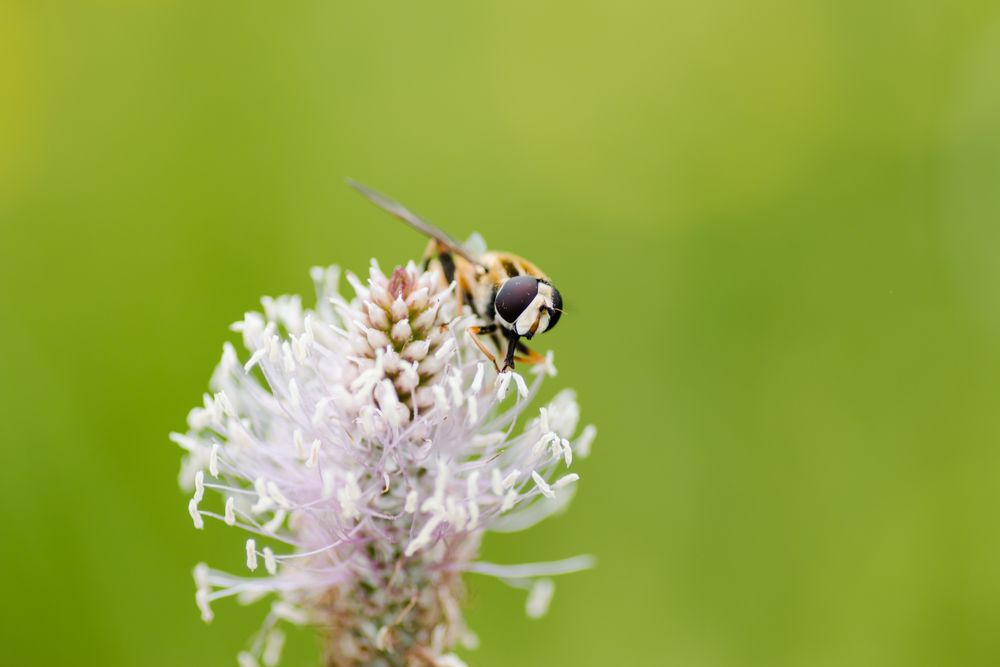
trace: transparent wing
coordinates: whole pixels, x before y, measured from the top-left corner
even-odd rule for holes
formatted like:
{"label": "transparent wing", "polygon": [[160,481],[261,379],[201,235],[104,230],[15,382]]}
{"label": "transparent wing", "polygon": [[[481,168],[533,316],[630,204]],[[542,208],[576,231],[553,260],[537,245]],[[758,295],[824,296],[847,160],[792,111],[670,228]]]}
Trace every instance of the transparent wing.
{"label": "transparent wing", "polygon": [[404,222],[418,231],[446,246],[455,254],[475,264],[479,263],[457,241],[441,230],[419,217],[397,202],[386,196],[366,186],[348,178],[347,183],[370,201],[390,214]]}
{"label": "transparent wing", "polygon": [[461,246],[472,256],[480,257],[486,253],[488,249],[487,245],[483,237],[478,232],[474,232],[470,236]]}

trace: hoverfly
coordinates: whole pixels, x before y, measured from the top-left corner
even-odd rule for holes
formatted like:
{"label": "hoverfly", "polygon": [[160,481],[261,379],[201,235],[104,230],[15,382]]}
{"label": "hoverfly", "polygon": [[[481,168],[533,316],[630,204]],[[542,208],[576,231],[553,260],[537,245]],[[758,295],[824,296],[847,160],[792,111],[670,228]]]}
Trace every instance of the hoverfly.
{"label": "hoverfly", "polygon": [[[521,338],[530,339],[553,328],[562,315],[562,297],[546,275],[534,264],[519,256],[504,252],[485,252],[475,258],[451,237],[384,195],[352,180],[347,180],[349,184],[369,200],[384,210],[430,238],[424,258],[425,271],[436,261],[447,284],[456,281],[458,304],[468,302],[473,311],[484,323],[467,329],[472,339],[483,354],[492,362],[499,374],[514,367],[515,361],[531,364],[543,363],[544,357],[522,343]],[[502,367],[480,338],[484,335],[491,336],[499,352],[506,343],[506,352]]]}

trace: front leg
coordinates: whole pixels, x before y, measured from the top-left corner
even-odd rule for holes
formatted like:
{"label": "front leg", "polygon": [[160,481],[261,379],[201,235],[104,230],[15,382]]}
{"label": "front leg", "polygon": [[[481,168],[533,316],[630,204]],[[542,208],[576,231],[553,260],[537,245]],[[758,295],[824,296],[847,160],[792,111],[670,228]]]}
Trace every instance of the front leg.
{"label": "front leg", "polygon": [[509,369],[513,369],[515,365],[515,354],[517,350],[520,336],[512,332],[507,332],[508,344],[504,366],[499,372],[503,372]]}
{"label": "front leg", "polygon": [[496,358],[482,342],[479,338],[479,334],[484,334],[493,333],[497,328],[496,324],[468,327],[467,332],[473,341],[479,349],[493,364],[497,372],[500,373],[501,369],[497,362]]}

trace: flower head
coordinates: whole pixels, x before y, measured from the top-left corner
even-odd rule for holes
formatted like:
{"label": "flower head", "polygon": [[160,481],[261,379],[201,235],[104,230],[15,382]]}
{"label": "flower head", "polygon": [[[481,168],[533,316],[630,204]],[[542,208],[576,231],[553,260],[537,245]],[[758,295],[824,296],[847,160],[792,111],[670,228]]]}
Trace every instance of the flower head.
{"label": "flower head", "polygon": [[347,273],[356,296],[350,302],[338,293],[338,268],[312,269],[318,297],[315,309],[305,311],[297,295],[262,299],[263,313],[251,312],[231,327],[241,335],[248,355],[242,364],[233,345],[226,344],[202,406],[188,414],[188,433],[170,435],[186,452],[179,481],[194,492],[187,507],[196,529],[213,519],[246,530],[246,574],[240,576],[196,566],[196,601],[206,622],[213,618],[212,602],[231,595],[246,603],[269,598],[272,605],[251,648],[239,656],[240,665],[276,664],[283,640],[280,622],[315,625],[325,631],[329,665],[459,665],[451,649],[470,637],[461,616],[462,572],[490,574],[529,590],[527,610],[532,617],[543,614],[553,591],[550,576],[591,566],[586,556],[553,563],[503,566],[475,561],[484,530],[507,532],[527,528],[566,505],[579,476],[567,471],[575,457],[587,455],[595,430],[589,426],[574,440],[579,414],[572,392],[565,391],[533,414],[527,410],[545,375],[555,373],[549,356],[530,383],[517,373],[494,374],[464,332],[476,321],[437,272],[418,270],[412,263],[385,276],[373,260],[368,284]]}

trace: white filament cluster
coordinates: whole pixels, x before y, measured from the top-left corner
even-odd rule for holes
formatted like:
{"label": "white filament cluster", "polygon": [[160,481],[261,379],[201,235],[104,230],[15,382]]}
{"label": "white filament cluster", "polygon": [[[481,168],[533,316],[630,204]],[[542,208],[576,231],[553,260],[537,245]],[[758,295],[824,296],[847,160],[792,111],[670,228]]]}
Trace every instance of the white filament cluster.
{"label": "white filament cluster", "polygon": [[553,590],[549,576],[591,566],[588,558],[521,566],[500,566],[475,561],[482,532],[524,530],[566,505],[578,476],[567,471],[575,457],[586,456],[596,431],[589,426],[574,440],[580,412],[571,392],[565,391],[533,414],[528,407],[545,375],[555,374],[550,355],[529,384],[519,373],[506,372],[487,382],[489,367],[464,331],[476,322],[467,309],[461,312],[453,287],[442,288],[440,275],[409,265],[385,276],[374,262],[367,283],[346,275],[356,294],[350,302],[339,294],[337,268],[312,269],[319,299],[314,309],[304,310],[298,296],[262,299],[263,313],[251,312],[233,326],[247,351],[244,363],[227,343],[202,406],[190,411],[188,433],[170,435],[185,451],[180,484],[194,491],[187,508],[198,530],[211,518],[251,533],[245,544],[246,575],[232,575],[199,564],[195,569],[196,601],[206,622],[213,618],[212,602],[232,595],[245,604],[268,597],[272,603],[260,633],[239,659],[241,665],[276,664],[284,639],[278,623],[315,624],[328,630],[327,650],[334,664],[461,664],[451,650],[468,635],[460,612],[462,571],[490,574],[531,590],[527,611],[532,617],[544,613]]}

